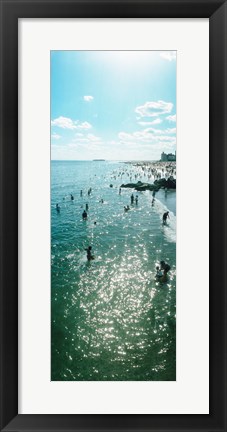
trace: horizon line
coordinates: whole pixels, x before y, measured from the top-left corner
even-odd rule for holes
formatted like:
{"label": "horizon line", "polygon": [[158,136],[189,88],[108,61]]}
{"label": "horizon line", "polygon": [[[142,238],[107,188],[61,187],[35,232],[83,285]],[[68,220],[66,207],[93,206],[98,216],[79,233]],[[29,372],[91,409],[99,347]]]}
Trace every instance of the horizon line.
{"label": "horizon line", "polygon": [[53,161],[84,161],[88,162],[89,160],[90,162],[97,161],[101,161],[99,162],[105,161],[122,162],[132,162],[130,161],[137,162],[148,162],[161,161],[157,159],[128,159],[122,160],[116,159],[118,160],[112,159],[51,159],[51,163]]}

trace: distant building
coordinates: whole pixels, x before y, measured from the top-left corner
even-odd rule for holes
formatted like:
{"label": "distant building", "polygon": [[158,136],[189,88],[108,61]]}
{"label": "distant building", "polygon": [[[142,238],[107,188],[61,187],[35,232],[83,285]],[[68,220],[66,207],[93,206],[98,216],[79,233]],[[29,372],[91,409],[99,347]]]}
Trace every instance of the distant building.
{"label": "distant building", "polygon": [[169,160],[167,158],[167,154],[163,152],[162,151],[161,157],[161,161],[164,161],[162,162]]}
{"label": "distant building", "polygon": [[167,154],[163,152],[162,151],[161,157],[161,161],[165,162],[172,161],[176,161],[176,151],[175,154],[169,153],[171,154]]}

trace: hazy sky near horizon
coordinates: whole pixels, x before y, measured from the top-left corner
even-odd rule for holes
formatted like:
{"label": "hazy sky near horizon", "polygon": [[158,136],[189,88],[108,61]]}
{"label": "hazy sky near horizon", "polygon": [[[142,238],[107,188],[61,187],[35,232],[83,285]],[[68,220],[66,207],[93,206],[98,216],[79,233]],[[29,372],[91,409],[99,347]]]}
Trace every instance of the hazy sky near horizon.
{"label": "hazy sky near horizon", "polygon": [[176,52],[172,51],[51,51],[51,160],[88,160],[100,158],[112,160],[159,160],[162,152],[174,153],[176,149]]}

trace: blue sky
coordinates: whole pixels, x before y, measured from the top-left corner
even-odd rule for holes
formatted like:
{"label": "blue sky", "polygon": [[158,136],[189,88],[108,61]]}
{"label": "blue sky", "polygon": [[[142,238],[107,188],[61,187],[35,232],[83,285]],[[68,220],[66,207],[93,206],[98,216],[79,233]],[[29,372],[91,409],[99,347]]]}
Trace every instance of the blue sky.
{"label": "blue sky", "polygon": [[176,151],[176,53],[172,51],[51,51],[51,160],[91,160],[97,158],[112,160],[159,160],[162,151],[169,153]]}

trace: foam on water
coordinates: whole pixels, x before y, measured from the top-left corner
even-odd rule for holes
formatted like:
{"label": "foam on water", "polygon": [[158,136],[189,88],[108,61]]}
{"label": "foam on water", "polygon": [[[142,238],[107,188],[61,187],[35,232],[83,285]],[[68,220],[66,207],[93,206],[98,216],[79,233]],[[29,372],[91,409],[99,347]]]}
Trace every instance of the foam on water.
{"label": "foam on water", "polygon": [[[170,211],[167,206],[162,203],[159,199],[155,198],[155,201],[153,206],[155,210],[158,214],[160,219],[160,224],[162,228],[162,231],[167,240],[171,242],[176,243],[176,217],[173,212]],[[163,214],[167,211],[169,211],[169,217],[167,220],[166,224],[163,224]],[[151,194],[147,191],[149,195],[149,199],[151,205],[153,197],[152,199]]]}

